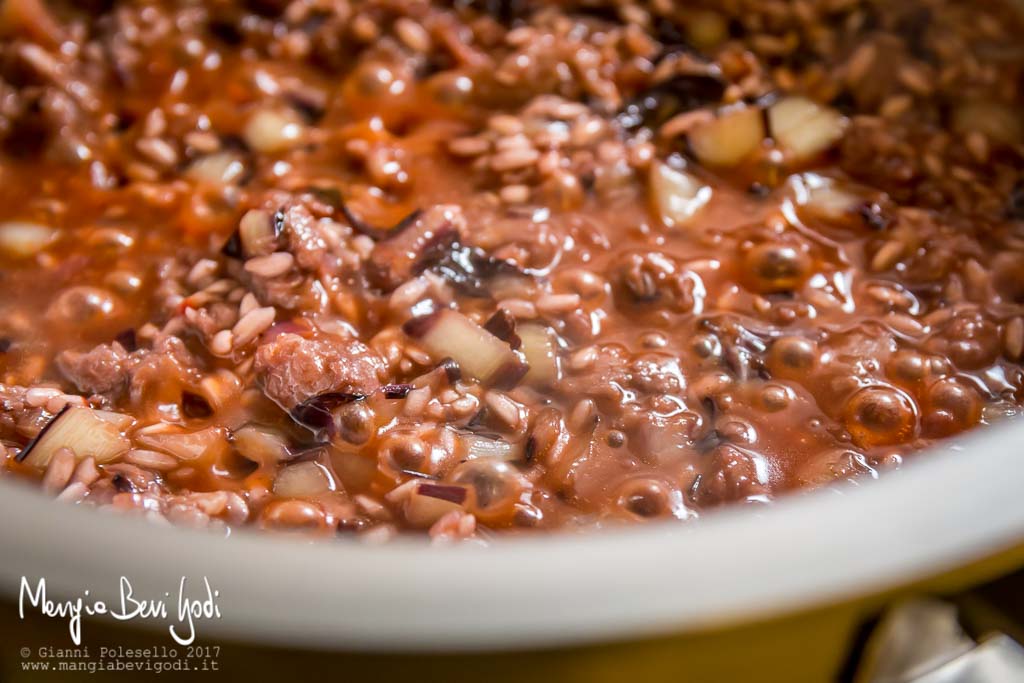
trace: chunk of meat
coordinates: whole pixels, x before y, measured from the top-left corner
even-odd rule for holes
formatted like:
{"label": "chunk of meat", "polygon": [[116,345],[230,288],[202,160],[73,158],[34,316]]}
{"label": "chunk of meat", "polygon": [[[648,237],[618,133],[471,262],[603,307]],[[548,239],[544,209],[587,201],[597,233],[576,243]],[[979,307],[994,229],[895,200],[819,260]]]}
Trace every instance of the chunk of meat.
{"label": "chunk of meat", "polygon": [[87,394],[101,394],[111,398],[121,393],[126,387],[130,387],[132,396],[136,401],[150,388],[156,388],[171,401],[175,401],[172,384],[184,385],[195,378],[197,362],[180,338],[168,335],[162,335],[153,341],[152,349],[140,349],[130,353],[118,342],[101,344],[86,352],[66,350],[57,357],[57,364],[63,374],[81,392]]}
{"label": "chunk of meat", "polygon": [[284,333],[257,349],[255,365],[266,395],[287,411],[316,395],[331,392],[364,395],[370,394],[380,386],[385,369],[385,362],[365,345],[357,340],[332,337],[308,339],[293,333]]}
{"label": "chunk of meat", "polygon": [[177,336],[161,334],[153,341],[152,349],[141,349],[133,353],[128,364],[130,395],[136,405],[163,403],[176,403],[179,399],[183,388],[189,384],[198,380],[199,367],[198,361],[188,350],[183,340]]}
{"label": "chunk of meat", "polygon": [[665,308],[674,312],[688,312],[694,309],[696,288],[700,282],[699,277],[687,269],[670,255],[655,251],[625,253],[617,257],[611,269],[617,305],[625,312],[641,311],[652,307]]}
{"label": "chunk of meat", "polygon": [[323,228],[317,223],[317,219],[307,207],[301,204],[292,204],[280,210],[281,222],[288,240],[288,249],[294,256],[299,265],[308,270],[315,271],[319,268],[328,249],[328,241],[322,233]]}
{"label": "chunk of meat", "polygon": [[129,365],[130,355],[117,341],[109,344],[101,344],[86,352],[67,350],[62,352],[57,358],[57,365],[65,377],[74,384],[80,392],[95,394],[115,393],[125,386],[128,380],[130,370]]}

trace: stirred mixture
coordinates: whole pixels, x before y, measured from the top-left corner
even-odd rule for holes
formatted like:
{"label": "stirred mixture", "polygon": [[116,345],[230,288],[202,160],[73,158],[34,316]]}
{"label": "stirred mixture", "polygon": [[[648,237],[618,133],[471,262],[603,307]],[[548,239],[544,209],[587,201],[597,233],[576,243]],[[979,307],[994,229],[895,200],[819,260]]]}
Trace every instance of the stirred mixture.
{"label": "stirred mixture", "polygon": [[122,510],[184,525],[302,530],[380,540],[411,530],[440,539],[485,538],[493,531],[588,528],[632,520],[691,519],[723,503],[764,504],[787,491],[879,476],[938,440],[1018,413],[1024,397],[1024,122],[1022,25],[1006,5],[970,0],[765,0],[613,2],[280,0],[152,2],[5,0],[0,13],[0,429],[4,479],[28,479],[62,501]]}

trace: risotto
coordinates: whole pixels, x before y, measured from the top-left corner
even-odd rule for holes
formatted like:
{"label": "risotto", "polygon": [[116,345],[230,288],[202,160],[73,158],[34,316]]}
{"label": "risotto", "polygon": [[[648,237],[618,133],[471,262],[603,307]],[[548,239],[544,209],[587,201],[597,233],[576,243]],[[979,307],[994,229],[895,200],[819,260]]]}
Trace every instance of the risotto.
{"label": "risotto", "polygon": [[1022,27],[1007,6],[963,0],[728,0],[721,2],[282,0],[147,2],[6,0],[0,19],[0,434],[3,479],[28,479],[57,500],[223,531],[245,526],[382,540],[406,531],[443,539],[485,539],[494,532],[590,528],[640,520],[692,520],[719,504],[764,504],[787,492],[880,476],[934,442],[1017,413],[1024,398],[1024,140]]}

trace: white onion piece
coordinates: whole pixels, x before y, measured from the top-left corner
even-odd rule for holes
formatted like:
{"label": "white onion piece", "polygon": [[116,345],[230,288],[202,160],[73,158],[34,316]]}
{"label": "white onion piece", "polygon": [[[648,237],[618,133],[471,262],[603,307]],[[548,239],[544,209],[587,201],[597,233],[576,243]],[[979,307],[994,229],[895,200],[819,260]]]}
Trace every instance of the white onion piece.
{"label": "white onion piece", "polygon": [[688,137],[691,149],[700,161],[706,165],[726,167],[737,165],[763,144],[766,134],[761,110],[755,107],[742,107],[725,111],[713,120],[698,126],[688,133]]}
{"label": "white onion piece", "polygon": [[529,367],[528,371],[524,378],[524,382],[536,385],[548,386],[554,384],[559,378],[559,370],[558,359],[554,337],[552,332],[547,326],[531,323],[527,323],[517,326],[517,333],[522,342],[521,350]]}
{"label": "white onion piece", "polygon": [[840,221],[855,215],[858,208],[864,204],[864,199],[852,193],[841,188],[835,179],[810,173],[792,177],[791,184],[797,205],[813,214],[829,220]]}
{"label": "white onion piece", "polygon": [[782,99],[770,107],[768,111],[769,126],[773,137],[779,147],[797,159],[804,159],[823,153],[841,138],[847,125],[847,119],[836,111],[803,97],[795,96]]}
{"label": "white onion piece", "polygon": [[131,444],[113,422],[97,415],[91,408],[73,406],[65,409],[52,419],[43,429],[33,442],[27,448],[23,462],[34,467],[45,467],[58,449],[65,447],[73,451],[79,460],[92,456],[99,463],[108,462],[127,451]]}
{"label": "white onion piece", "polygon": [[135,434],[135,442],[148,449],[166,453],[182,460],[194,460],[206,457],[215,457],[227,448],[226,436],[222,428],[210,427],[194,432],[187,432],[176,426],[160,424],[140,430]]}
{"label": "white onion piece", "polygon": [[240,179],[245,174],[245,166],[240,155],[234,152],[218,152],[200,157],[193,161],[185,172],[186,177],[197,182],[219,185],[225,185],[233,183]]}
{"label": "white onion piece", "polygon": [[330,451],[331,463],[336,474],[346,488],[360,490],[370,486],[377,471],[377,461],[375,457],[352,452],[345,452],[332,448]]}
{"label": "white onion piece", "polygon": [[252,114],[243,131],[243,138],[250,148],[260,153],[277,153],[294,147],[302,141],[306,133],[305,125],[297,113],[288,109],[261,109]]}
{"label": "white onion piece", "polygon": [[445,484],[422,483],[415,486],[413,490],[404,503],[403,512],[408,522],[414,526],[422,528],[427,528],[450,511],[460,511],[464,510],[463,504],[468,494],[467,489],[460,486]]}
{"label": "white onion piece", "polygon": [[32,222],[12,221],[0,224],[0,250],[7,256],[17,258],[28,258],[34,256],[42,251],[56,239],[58,234],[53,228]]}
{"label": "white onion piece", "polygon": [[233,432],[232,441],[237,452],[245,458],[259,465],[264,466],[290,459],[291,453],[286,440],[279,432],[270,428],[252,425],[247,425]]}
{"label": "white onion piece", "polygon": [[135,419],[129,415],[106,410],[94,409],[93,412],[96,417],[112,424],[120,431],[124,432],[128,429],[135,423]]}
{"label": "white onion piece", "polygon": [[662,222],[668,227],[688,225],[710,199],[712,194],[711,187],[702,183],[692,175],[683,171],[676,170],[661,162],[655,162],[651,167],[649,180],[654,206]]}
{"label": "white onion piece", "polygon": [[248,257],[267,255],[274,252],[277,241],[272,217],[266,211],[258,210],[250,210],[242,216],[239,225],[239,235],[244,255]]}
{"label": "white onion piece", "polygon": [[413,336],[418,337],[426,349],[438,359],[450,356],[458,363],[462,371],[484,383],[513,384],[526,372],[525,364],[519,355],[510,348],[509,344],[489,332],[462,314],[450,309],[444,309],[426,318],[413,320],[406,330]]}
{"label": "white onion piece", "polygon": [[335,483],[332,477],[325,467],[315,462],[302,462],[283,468],[273,483],[273,492],[277,495],[287,497],[309,497],[335,490]]}
{"label": "white onion piece", "polygon": [[477,434],[461,434],[460,439],[465,449],[464,459],[468,460],[478,458],[495,458],[506,461],[519,459],[522,449],[501,438],[493,438]]}

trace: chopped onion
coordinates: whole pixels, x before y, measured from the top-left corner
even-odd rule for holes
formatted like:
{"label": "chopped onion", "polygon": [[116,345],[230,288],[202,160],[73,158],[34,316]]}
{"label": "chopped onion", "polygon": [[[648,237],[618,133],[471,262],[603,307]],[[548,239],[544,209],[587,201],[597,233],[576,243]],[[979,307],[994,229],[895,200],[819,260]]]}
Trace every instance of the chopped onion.
{"label": "chopped onion", "polygon": [[416,485],[411,493],[405,501],[403,511],[408,522],[414,526],[425,528],[430,526],[444,515],[452,511],[463,511],[462,503],[467,499],[467,488],[461,486],[442,484],[421,483]]}
{"label": "chopped onion", "polygon": [[20,453],[17,459],[35,467],[45,467],[59,448],[70,448],[79,460],[91,455],[98,463],[108,462],[127,451],[131,445],[129,441],[119,430],[118,425],[112,417],[114,413],[103,411],[104,415],[98,415],[96,411],[86,407],[69,405],[54,417]]}
{"label": "chopped onion", "polygon": [[746,158],[763,143],[766,136],[761,109],[753,107],[742,107],[725,111],[717,118],[693,129],[688,135],[690,146],[696,156],[702,163],[712,166],[735,166]]}
{"label": "chopped onion", "polygon": [[651,193],[654,206],[662,222],[669,227],[687,225],[710,200],[712,193],[711,187],[702,183],[692,175],[684,171],[676,170],[661,162],[656,162],[651,165],[649,180]]}
{"label": "chopped onion", "polygon": [[245,174],[245,166],[241,155],[235,152],[227,151],[222,151],[200,157],[193,161],[185,172],[186,177],[197,182],[224,185],[236,182]]}
{"label": "chopped onion", "polygon": [[115,426],[118,430],[123,432],[130,428],[135,423],[135,419],[131,415],[104,410],[94,409],[93,412],[96,417]]}
{"label": "chopped onion", "polygon": [[459,438],[464,448],[464,460],[486,457],[495,458],[506,461],[519,460],[522,455],[522,447],[512,444],[500,437],[471,433],[460,434]]}
{"label": "chopped onion", "polygon": [[450,309],[444,309],[428,316],[411,320],[403,328],[411,336],[419,338],[428,351],[438,358],[450,357],[458,363],[462,371],[485,383],[491,383],[503,386],[515,385],[528,369],[521,356],[511,349],[509,345],[462,314]]}
{"label": "chopped onion", "polygon": [[342,451],[336,448],[330,448],[331,462],[334,470],[347,490],[364,490],[370,486],[377,471],[377,461],[375,457],[348,451]]}
{"label": "chopped onion", "polygon": [[772,135],[779,147],[796,159],[804,159],[823,153],[841,138],[848,120],[836,111],[803,97],[794,96],[782,99],[771,106],[768,112],[769,123]]}
{"label": "chopped onion", "polygon": [[549,386],[555,383],[559,378],[559,368],[557,352],[553,333],[548,327],[539,324],[527,323],[519,326],[518,334],[522,342],[521,350],[529,367],[528,373],[523,377],[525,382],[536,385]]}
{"label": "chopped onion", "polygon": [[232,441],[237,452],[245,458],[260,465],[265,466],[290,459],[292,454],[285,438],[281,433],[268,427],[253,425],[247,425],[233,432]]}
{"label": "chopped onion", "polygon": [[243,138],[250,148],[260,153],[277,153],[293,147],[300,143],[305,136],[305,126],[300,116],[293,110],[283,109],[264,109],[256,111],[250,118],[243,131]]}
{"label": "chopped onion", "polygon": [[282,469],[275,480],[273,486],[273,492],[277,495],[287,497],[308,497],[335,490],[335,483],[333,478],[325,467],[315,462],[301,462],[289,466]]}
{"label": "chopped onion", "polygon": [[864,199],[839,187],[838,182],[831,178],[811,173],[806,173],[798,176],[793,176],[790,182],[797,205],[816,215],[829,220],[837,221],[856,216],[858,209],[864,205]]}
{"label": "chopped onion", "polygon": [[159,424],[139,430],[135,435],[135,442],[149,449],[169,454],[184,460],[194,460],[207,457],[214,457],[226,450],[227,442],[225,431],[216,427],[209,427],[198,431],[188,432],[175,425]]}
{"label": "chopped onion", "polygon": [[238,233],[241,254],[247,257],[272,254],[277,247],[279,231],[276,218],[265,211],[257,210],[251,210],[242,216],[239,224]]}
{"label": "chopped onion", "polygon": [[56,239],[58,234],[56,230],[50,227],[30,222],[13,221],[0,224],[0,250],[7,256],[15,258],[28,258],[34,256],[42,251]]}

